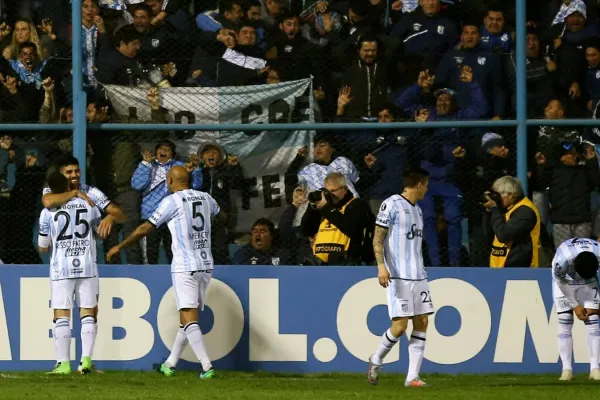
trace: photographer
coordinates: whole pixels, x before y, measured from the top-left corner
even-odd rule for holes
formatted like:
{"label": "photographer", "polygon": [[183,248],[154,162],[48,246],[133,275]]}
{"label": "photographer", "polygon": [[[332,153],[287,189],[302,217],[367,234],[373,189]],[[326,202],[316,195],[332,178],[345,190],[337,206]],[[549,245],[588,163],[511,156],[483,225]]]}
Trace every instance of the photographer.
{"label": "photographer", "polygon": [[308,237],[315,235],[313,247],[313,253],[326,264],[333,265],[361,265],[362,261],[369,263],[373,260],[373,251],[369,233],[373,230],[375,218],[369,207],[368,203],[354,196],[348,188],[346,177],[341,172],[332,172],[327,175],[324,181],[324,188],[309,194],[308,199],[310,205],[302,219],[302,226],[303,234]]}
{"label": "photographer", "polygon": [[539,263],[540,231],[540,217],[537,208],[524,194],[519,179],[509,176],[504,176],[495,181],[491,191],[484,193],[487,200],[483,205],[491,215],[490,221],[491,226],[484,226],[484,230],[494,235],[490,259],[490,267],[494,268],[513,267],[538,267]]}

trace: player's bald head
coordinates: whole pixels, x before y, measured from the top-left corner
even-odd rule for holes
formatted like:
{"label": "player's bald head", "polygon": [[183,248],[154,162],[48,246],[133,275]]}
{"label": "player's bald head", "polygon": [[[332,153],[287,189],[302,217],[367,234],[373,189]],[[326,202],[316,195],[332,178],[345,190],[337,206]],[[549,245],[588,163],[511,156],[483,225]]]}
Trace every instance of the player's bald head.
{"label": "player's bald head", "polygon": [[167,176],[172,179],[175,183],[184,184],[182,183],[187,183],[189,180],[189,173],[184,167],[180,166],[173,166],[169,171]]}

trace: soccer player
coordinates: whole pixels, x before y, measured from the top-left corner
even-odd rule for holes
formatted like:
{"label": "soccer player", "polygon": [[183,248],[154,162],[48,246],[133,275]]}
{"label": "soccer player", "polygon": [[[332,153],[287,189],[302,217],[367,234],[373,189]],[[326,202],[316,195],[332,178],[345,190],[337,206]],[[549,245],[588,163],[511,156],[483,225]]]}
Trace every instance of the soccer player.
{"label": "soccer player", "polygon": [[[99,284],[94,233],[98,228],[101,216],[100,211],[81,198],[75,197],[60,207],[42,210],[39,221],[39,232],[38,245],[41,252],[48,252],[51,245],[52,251],[50,266],[51,292],[51,306],[54,311],[54,335],[56,347],[57,363],[51,374],[71,374],[70,352],[71,336],[70,318],[75,299],[80,308],[82,353],[80,372],[86,374],[92,371],[92,356],[96,335],[94,310],[97,305],[99,290]],[[69,181],[59,171],[48,175],[47,182],[53,193],[61,194],[69,191]]]}
{"label": "soccer player", "polygon": [[[78,197],[86,201],[91,205],[95,205],[102,211],[107,214],[100,222],[98,230],[101,237],[106,238],[109,236],[115,223],[121,224],[127,221],[127,216],[118,206],[111,202],[103,192],[92,186],[80,183],[81,173],[79,162],[74,156],[66,155],[59,159],[55,164],[57,171],[67,178],[69,182],[69,189],[62,193],[54,193],[50,187],[45,187],[42,194],[42,203],[45,208],[49,209],[61,207],[74,198]],[[95,321],[94,328],[97,332],[97,321],[98,309],[96,305],[94,312]],[[81,365],[77,371],[81,373]]]}
{"label": "soccer player", "polygon": [[552,263],[553,291],[554,306],[558,316],[558,344],[560,357],[563,365],[560,380],[567,381],[572,380],[572,357],[573,347],[572,330],[574,321],[573,311],[578,319],[583,321],[587,329],[587,343],[590,361],[590,372],[589,379],[600,380],[600,369],[599,365],[600,345],[599,313],[600,301],[598,290],[598,278],[597,273],[600,261],[600,243],[595,240],[583,238],[574,238],[563,242],[557,249]]}
{"label": "soccer player", "polygon": [[143,223],[121,243],[110,250],[107,256],[108,261],[122,249],[137,242],[157,228],[166,223],[172,235],[172,243],[173,257],[171,270],[177,305],[180,315],[180,329],[177,335],[171,356],[160,368],[160,372],[167,376],[172,376],[175,372],[175,365],[187,340],[202,366],[201,379],[212,378],[215,373],[205,347],[202,333],[198,323],[198,308],[203,311],[206,292],[214,270],[214,265],[211,249],[211,218],[219,214],[220,208],[212,197],[207,193],[195,190],[189,188],[189,173],[184,167],[174,166],[168,171],[166,181],[169,190],[172,194],[163,199],[148,221]]}
{"label": "soccer player", "polygon": [[428,321],[428,315],[434,312],[422,255],[423,215],[417,202],[423,199],[427,191],[429,173],[418,167],[404,172],[404,190],[402,194],[392,196],[383,202],[377,217],[373,243],[378,269],[378,279],[381,286],[387,289],[389,316],[391,320],[391,327],[383,333],[379,347],[369,360],[367,377],[370,384],[377,385],[381,367],[384,359],[406,330],[410,318],[414,327],[409,343],[409,370],[404,385],[408,387],[418,387],[427,385],[418,377],[424,354]]}

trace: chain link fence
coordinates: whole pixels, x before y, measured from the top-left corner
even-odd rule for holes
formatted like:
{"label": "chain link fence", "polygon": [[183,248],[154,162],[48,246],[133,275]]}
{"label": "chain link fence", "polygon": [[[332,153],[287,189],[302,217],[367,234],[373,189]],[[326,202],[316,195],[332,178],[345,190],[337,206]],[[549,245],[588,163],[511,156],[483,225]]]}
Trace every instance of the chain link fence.
{"label": "chain link fence", "polygon": [[[421,9],[415,1],[393,2],[355,0],[345,3],[234,0],[218,2],[163,0],[83,0],[83,73],[87,102],[87,123],[166,124],[266,124],[326,122],[407,122],[511,119],[516,115],[513,5],[489,2],[426,2]],[[87,130],[87,182],[101,190],[130,217],[101,247],[106,249],[150,215],[162,198],[151,193],[161,183],[142,174],[143,161],[157,169],[177,162],[192,171],[194,187],[213,194],[228,217],[216,224],[213,240],[216,263],[271,264],[319,264],[324,261],[313,254],[314,227],[301,223],[308,203],[294,192],[298,187],[307,193],[322,188],[326,170],[344,172],[350,189],[371,210],[362,220],[365,254],[329,262],[342,264],[373,263],[368,244],[374,220],[383,199],[402,191],[402,171],[409,166],[421,166],[431,173],[429,194],[420,205],[424,214],[424,255],[427,265],[489,266],[495,232],[484,194],[500,176],[516,176],[516,135],[514,129],[435,129],[366,129],[316,132],[307,130],[221,132],[185,130],[125,131]],[[70,4],[67,0],[0,1],[0,123],[72,123]],[[538,209],[541,228],[529,242],[539,242],[539,265],[548,267],[556,244],[572,236],[598,236],[597,211],[598,164],[593,157],[597,134],[593,129],[540,127],[528,131],[529,195]],[[583,13],[574,9],[566,13],[541,8],[530,11],[528,38],[528,118],[595,118],[600,93],[595,90],[596,64],[584,54],[600,50],[593,40],[580,43],[575,31]],[[0,259],[6,263],[41,263],[35,247],[35,226],[46,169],[62,154],[73,152],[71,132],[9,132],[0,139],[0,219],[14,230],[0,232]],[[169,235],[163,231],[123,254],[120,263],[169,263]],[[528,240],[516,236],[519,246]]]}

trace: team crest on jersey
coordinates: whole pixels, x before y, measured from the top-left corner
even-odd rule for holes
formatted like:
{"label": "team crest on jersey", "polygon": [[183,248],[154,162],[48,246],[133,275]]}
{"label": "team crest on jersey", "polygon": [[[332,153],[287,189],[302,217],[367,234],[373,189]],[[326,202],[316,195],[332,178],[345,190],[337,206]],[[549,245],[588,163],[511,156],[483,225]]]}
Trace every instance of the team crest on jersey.
{"label": "team crest on jersey", "polygon": [[357,28],[355,27],[354,27],[350,29],[349,34],[350,35],[351,35],[356,32]]}
{"label": "team crest on jersey", "polygon": [[464,59],[463,57],[454,57],[457,64],[462,64]]}
{"label": "team crest on jersey", "polygon": [[416,24],[413,24],[413,30],[415,31],[419,31],[421,29],[422,25],[418,23],[414,23]]}
{"label": "team crest on jersey", "polygon": [[477,59],[479,65],[483,65],[482,66],[486,64],[486,57],[478,57],[478,61]]}
{"label": "team crest on jersey", "polygon": [[600,70],[596,72],[596,79],[600,79]]}
{"label": "team crest on jersey", "polygon": [[500,40],[504,42],[507,42],[509,39],[509,37],[507,33],[505,33],[502,35]]}
{"label": "team crest on jersey", "polygon": [[483,36],[485,37],[481,37],[481,41],[484,43],[489,43],[489,37],[487,36]]}
{"label": "team crest on jersey", "polygon": [[284,50],[285,53],[291,53],[293,49],[293,47],[288,45],[286,45],[283,50]]}
{"label": "team crest on jersey", "polygon": [[153,48],[158,48],[159,44],[160,44],[160,40],[158,39],[152,39],[151,43]]}
{"label": "team crest on jersey", "polygon": [[438,25],[437,30],[438,34],[443,35],[445,31],[445,27],[442,25]]}
{"label": "team crest on jersey", "polygon": [[272,257],[272,265],[278,265],[276,266],[280,265],[280,258],[278,257]]}

